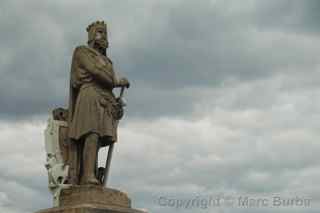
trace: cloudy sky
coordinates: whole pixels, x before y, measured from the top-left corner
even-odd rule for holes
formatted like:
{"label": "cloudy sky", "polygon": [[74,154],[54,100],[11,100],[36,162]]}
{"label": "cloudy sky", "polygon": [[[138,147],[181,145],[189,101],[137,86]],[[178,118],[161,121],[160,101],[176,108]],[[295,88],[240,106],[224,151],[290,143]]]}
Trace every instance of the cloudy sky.
{"label": "cloudy sky", "polygon": [[[320,202],[320,57],[320,0],[280,0],[197,0],[123,0],[119,1],[103,0],[54,0],[32,0],[26,1],[2,0],[0,4],[0,74],[0,213],[30,213],[52,206],[51,196],[47,189],[47,175],[44,167],[45,157],[43,134],[50,109],[67,106],[70,65],[73,49],[78,45],[86,43],[86,26],[97,19],[108,22],[110,46],[109,54],[119,75],[128,77],[132,86],[125,95],[128,103],[125,117],[121,123],[119,131],[119,143],[116,147],[110,180],[110,186],[126,191],[132,199],[134,208],[144,208],[155,213],[193,212],[218,213],[252,212],[307,213],[318,212]],[[284,199],[311,199],[310,205],[300,206],[274,206],[273,199],[276,195]],[[238,197],[247,197],[254,199],[264,198],[269,201],[267,206],[246,208],[238,205]],[[221,206],[206,206],[198,204],[219,196],[224,198]],[[177,201],[197,200],[190,206],[175,206]],[[101,156],[106,154],[102,149]]]}

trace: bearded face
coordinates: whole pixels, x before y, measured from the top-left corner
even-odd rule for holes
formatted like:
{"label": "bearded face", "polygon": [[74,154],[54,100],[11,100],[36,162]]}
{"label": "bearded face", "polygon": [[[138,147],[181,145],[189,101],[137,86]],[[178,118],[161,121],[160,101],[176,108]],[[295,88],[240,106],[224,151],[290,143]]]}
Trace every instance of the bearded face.
{"label": "bearded face", "polygon": [[95,39],[94,37],[95,43],[99,48],[104,49],[108,48],[108,44],[107,37],[106,29],[102,28],[97,28],[95,34]]}

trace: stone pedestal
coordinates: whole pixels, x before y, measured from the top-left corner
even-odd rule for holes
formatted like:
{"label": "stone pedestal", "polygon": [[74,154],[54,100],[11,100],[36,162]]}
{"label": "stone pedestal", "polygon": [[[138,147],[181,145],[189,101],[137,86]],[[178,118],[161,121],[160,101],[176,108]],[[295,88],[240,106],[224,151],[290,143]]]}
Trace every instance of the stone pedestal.
{"label": "stone pedestal", "polygon": [[35,213],[146,213],[146,211],[138,210],[130,208],[122,208],[110,206],[99,206],[91,205],[85,204],[87,205],[80,205],[69,207],[49,208],[51,209],[42,210]]}
{"label": "stone pedestal", "polygon": [[61,193],[59,207],[52,208],[39,211],[35,213],[148,213],[145,211],[131,208],[131,201],[126,193],[113,189],[101,187],[102,186],[74,186],[68,189],[64,189]]}

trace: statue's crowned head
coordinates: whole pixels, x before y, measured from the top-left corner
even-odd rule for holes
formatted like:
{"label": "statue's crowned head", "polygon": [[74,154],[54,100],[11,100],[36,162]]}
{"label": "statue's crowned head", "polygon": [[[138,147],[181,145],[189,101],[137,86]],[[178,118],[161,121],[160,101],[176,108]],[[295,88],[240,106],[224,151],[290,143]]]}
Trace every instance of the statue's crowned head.
{"label": "statue's crowned head", "polygon": [[104,49],[108,48],[107,29],[107,24],[103,21],[98,21],[94,22],[87,27],[88,37],[88,44],[91,45],[97,45],[101,48],[105,48]]}

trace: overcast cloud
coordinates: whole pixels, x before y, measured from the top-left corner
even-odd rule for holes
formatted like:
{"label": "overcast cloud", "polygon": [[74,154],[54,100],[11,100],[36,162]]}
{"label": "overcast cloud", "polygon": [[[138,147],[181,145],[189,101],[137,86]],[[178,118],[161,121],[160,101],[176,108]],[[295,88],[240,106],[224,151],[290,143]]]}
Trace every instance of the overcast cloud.
{"label": "overcast cloud", "polygon": [[[77,45],[85,44],[87,36],[85,29],[93,20],[105,20],[108,24],[110,45],[109,54],[119,75],[128,77],[132,86],[125,94],[128,104],[127,111],[119,130],[119,143],[116,147],[110,181],[111,186],[128,192],[135,208],[144,208],[154,213],[167,212],[222,212],[226,213],[253,212],[300,212],[307,213],[318,212],[320,196],[319,135],[320,107],[320,48],[319,1],[279,0],[260,1],[256,0],[202,0],[196,1],[168,0],[78,1],[3,0],[0,4],[0,25],[1,29],[0,50],[0,101],[0,213],[32,213],[39,209],[52,207],[51,196],[47,189],[47,175],[43,165],[45,160],[43,133],[49,111],[56,107],[67,106],[70,67],[72,52]],[[235,198],[239,196],[264,197],[270,198],[274,196],[312,198],[311,205],[307,207],[253,208],[241,208],[237,206],[211,207],[176,208],[164,205],[158,199],[162,197],[184,199],[207,198],[212,195],[221,195]]]}

